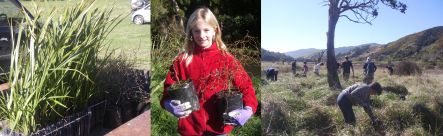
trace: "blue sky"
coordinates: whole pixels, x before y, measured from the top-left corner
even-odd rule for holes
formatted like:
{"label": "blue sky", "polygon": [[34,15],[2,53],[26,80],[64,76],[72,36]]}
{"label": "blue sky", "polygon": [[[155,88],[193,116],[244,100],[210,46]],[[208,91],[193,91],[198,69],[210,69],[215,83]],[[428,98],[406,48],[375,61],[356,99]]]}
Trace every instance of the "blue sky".
{"label": "blue sky", "polygon": [[[262,0],[262,6],[261,10],[262,18],[261,22],[262,26],[262,42],[261,47],[270,51],[285,52],[308,48],[326,49],[326,38],[328,15],[328,7],[323,5],[322,0]],[[385,44],[396,40],[404,36],[430,28],[438,26],[443,26],[443,0],[398,0],[407,4],[408,8],[405,15],[396,10],[393,10],[386,6],[381,4],[379,6],[379,15],[376,19],[372,21],[372,25],[366,24],[353,23],[345,18],[340,18],[335,31],[335,47],[352,46],[369,43],[376,43]]]}

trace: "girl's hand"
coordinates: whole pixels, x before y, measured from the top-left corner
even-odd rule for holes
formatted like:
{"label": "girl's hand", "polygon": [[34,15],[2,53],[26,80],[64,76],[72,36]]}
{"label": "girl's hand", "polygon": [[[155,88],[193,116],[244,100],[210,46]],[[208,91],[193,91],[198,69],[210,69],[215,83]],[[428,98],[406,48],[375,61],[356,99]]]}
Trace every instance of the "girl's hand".
{"label": "girl's hand", "polygon": [[235,110],[228,113],[228,116],[231,117],[231,121],[237,125],[242,126],[249,120],[247,119],[250,119],[253,113],[252,108],[248,106],[247,106],[244,108]]}
{"label": "girl's hand", "polygon": [[186,117],[192,112],[190,108],[191,108],[190,102],[186,102],[182,103],[181,102],[180,100],[166,100],[164,103],[164,105],[165,109],[171,113],[178,118],[184,118]]}

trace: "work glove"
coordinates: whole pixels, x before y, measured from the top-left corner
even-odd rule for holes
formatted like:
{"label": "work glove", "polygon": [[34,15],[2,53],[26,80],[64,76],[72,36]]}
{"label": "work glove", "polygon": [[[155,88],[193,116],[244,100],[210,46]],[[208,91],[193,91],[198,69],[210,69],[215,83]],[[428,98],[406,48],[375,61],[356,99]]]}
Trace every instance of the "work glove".
{"label": "work glove", "polygon": [[[250,119],[253,114],[252,108],[248,106],[245,107],[240,109],[238,109],[234,110],[228,113],[229,119],[232,124],[230,125],[235,125],[242,126]],[[226,123],[224,124],[228,124],[230,123]]]}
{"label": "work glove", "polygon": [[178,118],[182,118],[186,117],[192,112],[190,102],[186,102],[182,103],[181,102],[180,100],[166,100],[165,102],[164,100],[164,105],[165,109],[171,113],[176,117]]}

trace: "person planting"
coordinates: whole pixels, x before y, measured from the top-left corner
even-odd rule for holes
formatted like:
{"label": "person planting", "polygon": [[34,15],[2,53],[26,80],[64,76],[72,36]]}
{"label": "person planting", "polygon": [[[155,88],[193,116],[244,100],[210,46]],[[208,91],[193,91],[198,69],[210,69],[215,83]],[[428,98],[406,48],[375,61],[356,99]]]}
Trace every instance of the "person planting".
{"label": "person planting", "polygon": [[318,77],[319,74],[320,66],[323,66],[325,64],[323,62],[316,64],[314,67],[314,72]]}
{"label": "person planting", "polygon": [[[258,103],[255,95],[255,91],[252,85],[252,81],[238,60],[228,52],[226,47],[221,38],[221,28],[214,14],[207,8],[198,8],[190,16],[186,26],[186,41],[184,45],[184,51],[175,58],[165,79],[163,95],[161,98],[161,106],[178,118],[178,132],[182,135],[224,135],[229,134],[235,125],[243,126],[256,111]],[[233,122],[233,124],[225,124],[222,113],[218,113],[215,95],[223,90],[230,90],[232,87],[237,88],[242,95],[242,100],[243,104],[242,108],[236,109],[228,114]],[[168,88],[176,82],[190,79],[194,85],[196,94],[200,105],[198,110],[192,111],[189,102],[171,99]]]}
{"label": "person planting", "polygon": [[271,68],[266,69],[265,74],[266,72],[266,79],[269,80],[273,81],[277,81],[278,77],[278,70],[274,68],[270,67]]}
{"label": "person planting", "polygon": [[375,82],[371,84],[370,85],[357,83],[343,90],[339,95],[337,99],[337,103],[339,107],[343,114],[346,123],[354,125],[356,122],[355,116],[353,111],[352,106],[357,104],[363,107],[365,112],[366,112],[371,119],[373,125],[377,125],[377,119],[374,115],[371,108],[370,103],[370,95],[379,95],[382,93],[382,89],[381,85],[377,82]]}

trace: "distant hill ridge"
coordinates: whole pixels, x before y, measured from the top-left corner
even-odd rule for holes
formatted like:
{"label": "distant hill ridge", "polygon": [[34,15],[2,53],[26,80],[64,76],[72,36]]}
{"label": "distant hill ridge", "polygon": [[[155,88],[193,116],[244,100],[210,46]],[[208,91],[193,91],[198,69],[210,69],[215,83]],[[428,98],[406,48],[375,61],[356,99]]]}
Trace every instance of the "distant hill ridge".
{"label": "distant hill ridge", "polygon": [[283,53],[269,51],[265,49],[261,48],[261,60],[264,61],[281,61],[282,59],[286,61],[291,61],[295,59]]}
{"label": "distant hill ridge", "polygon": [[[443,26],[438,26],[418,32],[399,38],[399,39],[384,45],[380,44],[373,43],[365,44],[357,46],[351,46],[345,49],[335,48],[336,56],[337,60],[342,60],[345,56],[349,56],[352,60],[362,61],[369,57],[376,59],[378,61],[396,61],[407,60],[423,62],[430,64],[434,66],[443,66]],[[318,51],[311,54],[302,57],[308,60],[312,60],[317,59],[320,51]],[[326,59],[326,53],[325,53],[322,60],[325,61]],[[300,50],[289,52],[287,54],[291,53],[295,53]]]}
{"label": "distant hill ridge", "polygon": [[[306,49],[302,49],[294,51],[286,52],[285,54],[295,58],[312,58],[310,57],[315,56],[322,51],[327,49],[321,49],[310,48]],[[373,43],[367,43],[369,44],[364,44],[355,46],[351,46],[341,47],[335,48],[335,53],[336,55],[341,54],[345,54],[352,50],[353,49],[361,46],[374,45],[379,45],[381,44]]]}
{"label": "distant hill ridge", "polygon": [[[369,56],[377,61],[394,61],[409,60],[414,61],[423,62],[427,65],[443,67],[443,26],[438,26],[418,32],[399,38],[399,39],[384,45],[375,43],[371,43],[355,46],[344,47],[336,48],[335,51],[337,60],[343,60],[345,56],[349,56],[352,60],[361,61],[365,60]],[[289,55],[299,60],[312,61],[317,60],[322,49],[309,48],[283,53],[279,53],[272,55],[273,60],[282,60],[277,58],[290,58]],[[268,55],[274,53],[262,49],[262,59]],[[326,51],[323,56],[322,61],[326,61]]]}

